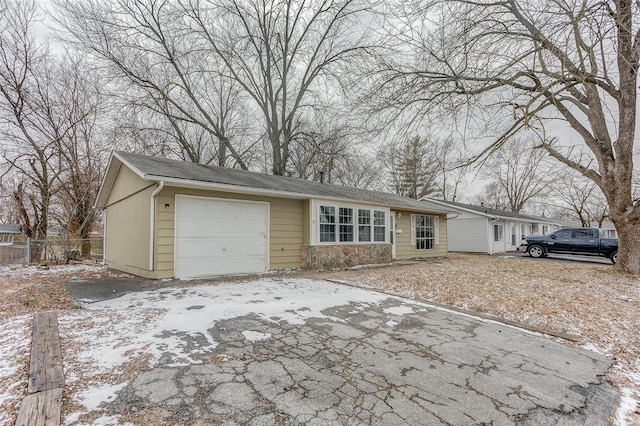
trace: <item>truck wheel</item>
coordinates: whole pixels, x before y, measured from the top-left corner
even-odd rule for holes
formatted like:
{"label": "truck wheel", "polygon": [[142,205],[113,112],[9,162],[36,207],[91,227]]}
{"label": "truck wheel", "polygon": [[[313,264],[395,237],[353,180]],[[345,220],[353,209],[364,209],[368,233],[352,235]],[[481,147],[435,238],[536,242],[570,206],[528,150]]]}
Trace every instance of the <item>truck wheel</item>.
{"label": "truck wheel", "polygon": [[615,264],[617,263],[617,257],[618,253],[619,252],[615,251],[611,253],[609,257],[612,263]]}
{"label": "truck wheel", "polygon": [[539,258],[545,256],[544,248],[542,246],[538,245],[533,245],[529,247],[528,252],[531,257],[535,258]]}

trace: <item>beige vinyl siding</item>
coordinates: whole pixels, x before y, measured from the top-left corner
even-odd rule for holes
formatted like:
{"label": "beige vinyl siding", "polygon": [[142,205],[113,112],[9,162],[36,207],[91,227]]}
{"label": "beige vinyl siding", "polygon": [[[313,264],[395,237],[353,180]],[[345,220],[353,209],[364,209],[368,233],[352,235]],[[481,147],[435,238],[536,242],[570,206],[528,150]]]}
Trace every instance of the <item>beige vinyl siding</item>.
{"label": "beige vinyl siding", "polygon": [[[437,243],[434,250],[422,250],[418,251],[412,241],[411,235],[412,231],[411,214],[426,215],[431,215],[426,213],[403,211],[396,211],[396,259],[404,259],[421,258],[443,256],[447,254],[447,224],[446,215],[430,214],[438,217],[439,234]],[[398,213],[401,216],[398,218]]]}
{"label": "beige vinyl siding", "polygon": [[140,191],[151,186],[155,187],[155,184],[146,181],[141,178],[130,169],[128,167],[122,166],[117,173],[116,177],[107,199],[106,206],[109,206],[135,194]]}
{"label": "beige vinyl siding", "polygon": [[311,230],[310,228],[313,221],[310,217],[310,210],[311,200],[303,200],[303,244],[307,245],[310,244],[311,238]]}
{"label": "beige vinyl siding", "polygon": [[301,254],[303,235],[303,201],[301,200],[228,193],[224,192],[172,187],[165,187],[156,198],[157,211],[156,220],[155,252],[156,278],[162,278],[174,276],[174,238],[175,216],[175,198],[176,194],[207,197],[268,202],[270,207],[269,269],[297,268],[301,266]]}
{"label": "beige vinyl siding", "polygon": [[107,265],[111,268],[149,278],[154,278],[154,274],[149,271],[150,209],[151,195],[156,186],[141,179],[127,168],[123,166],[117,175],[111,192],[108,197],[106,211],[107,215],[106,234],[106,250],[105,257]]}

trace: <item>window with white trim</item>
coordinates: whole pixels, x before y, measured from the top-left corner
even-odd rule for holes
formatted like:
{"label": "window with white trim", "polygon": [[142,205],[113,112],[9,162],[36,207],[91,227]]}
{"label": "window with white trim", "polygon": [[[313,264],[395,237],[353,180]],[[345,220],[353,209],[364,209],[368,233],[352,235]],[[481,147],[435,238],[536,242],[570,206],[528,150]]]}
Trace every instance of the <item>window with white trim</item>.
{"label": "window with white trim", "polygon": [[320,227],[319,238],[320,242],[336,242],[336,226],[335,207],[331,206],[320,206],[320,211],[319,216]]}
{"label": "window with white trim", "polygon": [[367,209],[358,209],[358,242],[371,242],[371,210]]}
{"label": "window with white trim", "polygon": [[339,207],[339,242],[354,242],[354,233],[353,212],[353,208]]}
{"label": "window with white trim", "polygon": [[415,215],[415,234],[416,250],[430,250],[435,248],[435,220],[434,216],[422,215]]}
{"label": "window with white trim", "polygon": [[317,217],[318,218],[317,239],[318,243],[344,243],[348,244],[367,243],[385,243],[387,230],[387,211],[368,208],[360,208],[356,205],[352,206],[347,206],[318,204]]}
{"label": "window with white trim", "polygon": [[386,237],[386,230],[385,219],[386,215],[384,211],[379,211],[375,210],[374,213],[374,242],[384,242]]}

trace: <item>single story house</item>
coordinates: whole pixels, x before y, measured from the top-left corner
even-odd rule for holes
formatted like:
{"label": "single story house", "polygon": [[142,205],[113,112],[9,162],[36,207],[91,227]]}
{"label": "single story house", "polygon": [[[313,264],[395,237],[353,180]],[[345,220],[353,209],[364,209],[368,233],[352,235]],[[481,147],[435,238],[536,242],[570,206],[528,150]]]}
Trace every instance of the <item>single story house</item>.
{"label": "single story house", "polygon": [[105,211],[105,261],[109,267],[144,277],[156,279],[172,277],[191,278],[232,274],[255,273],[276,269],[297,268],[331,268],[384,263],[397,259],[406,259],[439,256],[447,254],[447,214],[454,211],[435,203],[415,200],[388,193],[350,188],[306,180],[152,157],[123,152],[114,152],[111,156],[95,205]]}
{"label": "single story house", "polygon": [[516,250],[523,242],[523,238],[528,235],[545,235],[563,227],[559,222],[552,219],[521,214],[498,209],[455,202],[439,200],[429,198],[425,200],[457,212],[448,216],[449,227],[447,235],[449,252],[474,252],[492,254]]}
{"label": "single story house", "polygon": [[14,237],[21,234],[21,230],[20,225],[16,224],[0,224],[0,245],[13,245]]}
{"label": "single story house", "polygon": [[[604,238],[618,238],[617,230],[614,224],[609,220],[604,220],[601,225],[600,229]],[[594,227],[598,227],[598,223],[592,223],[593,228]]]}

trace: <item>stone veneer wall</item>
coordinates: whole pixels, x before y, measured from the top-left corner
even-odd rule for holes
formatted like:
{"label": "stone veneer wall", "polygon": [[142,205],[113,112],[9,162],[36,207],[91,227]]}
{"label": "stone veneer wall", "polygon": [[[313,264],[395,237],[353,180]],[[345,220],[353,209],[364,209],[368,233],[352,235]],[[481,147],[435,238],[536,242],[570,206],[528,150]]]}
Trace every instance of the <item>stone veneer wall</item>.
{"label": "stone veneer wall", "polygon": [[392,249],[391,244],[351,244],[347,245],[303,245],[302,250],[302,267],[309,269],[330,269],[350,267],[360,265],[388,263],[392,261]]}

